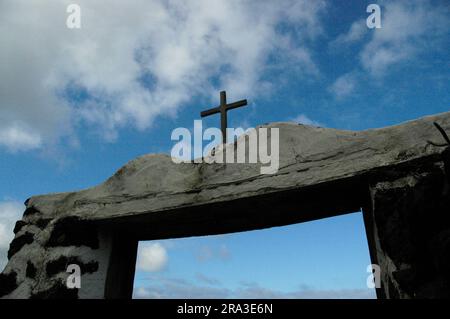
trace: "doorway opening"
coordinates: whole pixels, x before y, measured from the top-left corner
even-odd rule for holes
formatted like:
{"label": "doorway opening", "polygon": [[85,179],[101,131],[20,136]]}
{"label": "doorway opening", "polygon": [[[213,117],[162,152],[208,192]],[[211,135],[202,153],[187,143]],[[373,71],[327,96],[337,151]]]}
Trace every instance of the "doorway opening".
{"label": "doorway opening", "polygon": [[308,222],[256,230],[216,235],[145,241],[139,242],[134,281],[133,298],[146,299],[170,298],[183,299],[216,298],[311,298],[315,299],[336,298],[355,298],[359,299],[376,298],[375,289],[367,287],[367,266],[371,264],[362,212],[357,212]]}

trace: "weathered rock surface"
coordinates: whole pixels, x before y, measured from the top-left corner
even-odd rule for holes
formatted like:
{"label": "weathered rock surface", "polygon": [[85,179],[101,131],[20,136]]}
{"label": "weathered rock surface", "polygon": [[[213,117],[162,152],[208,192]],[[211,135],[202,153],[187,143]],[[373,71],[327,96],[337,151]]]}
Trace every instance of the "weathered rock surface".
{"label": "weathered rock surface", "polygon": [[218,201],[226,201],[274,192],[303,187],[359,175],[373,169],[397,164],[426,156],[440,153],[443,149],[429,144],[428,140],[443,142],[442,137],[432,124],[435,120],[445,129],[450,129],[450,114],[446,113],[439,116],[429,117],[391,127],[357,132],[331,129],[286,123],[274,123],[267,126],[280,128],[280,168],[277,174],[269,175],[260,175],[260,164],[174,164],[168,155],[145,155],[129,162],[103,184],[84,191],[32,197],[27,205],[38,210],[44,218],[53,218],[65,216],[78,216],[84,219],[106,219],[159,211],[176,209],[182,207]]}
{"label": "weathered rock surface", "polygon": [[[279,128],[280,142],[280,167],[277,173],[270,175],[261,175],[260,164],[241,164],[173,163],[168,155],[146,155],[131,161],[101,185],[83,191],[36,196],[29,199],[23,219],[17,223],[15,230],[16,235],[9,252],[9,262],[0,278],[6,285],[0,294],[10,298],[51,297],[108,298],[129,297],[133,276],[137,240],[200,235],[255,229],[311,220],[355,211],[363,207],[370,215],[372,236],[370,240],[372,259],[380,258],[385,265],[387,259],[374,251],[375,245],[389,256],[393,255],[385,241],[395,240],[395,231],[388,231],[389,227],[400,228],[417,221],[406,216],[394,221],[383,215],[396,214],[403,216],[410,206],[397,203],[400,207],[398,212],[389,212],[389,204],[397,198],[389,192],[390,199],[386,199],[382,190],[388,180],[405,178],[407,182],[417,171],[417,167],[423,167],[423,175],[437,165],[441,167],[439,178],[441,196],[435,199],[427,189],[417,189],[408,184],[412,191],[408,198],[421,198],[423,206],[418,214],[423,214],[429,200],[439,200],[438,209],[448,209],[447,194],[442,189],[448,182],[448,163],[444,162],[446,148],[433,144],[446,142],[432,123],[438,122],[444,130],[450,131],[450,113],[444,113],[390,127],[363,131],[346,131],[286,123],[273,123],[263,127]],[[67,291],[64,285],[66,264],[77,262],[87,267],[82,276],[82,287],[77,292]],[[426,240],[443,238],[436,249],[448,253],[447,225],[443,223],[443,228]],[[400,294],[403,286],[397,285],[397,294],[384,294],[390,297],[415,297],[412,293]],[[238,139],[237,144],[245,143],[245,135]],[[378,209],[379,203],[387,203],[385,209]],[[411,241],[411,235],[404,235],[402,240]],[[236,147],[236,143],[227,145],[227,149]],[[400,187],[398,191],[402,194],[408,190]],[[404,266],[394,266],[396,271]],[[391,272],[386,278],[394,276]],[[433,180],[426,182],[433,185]]]}

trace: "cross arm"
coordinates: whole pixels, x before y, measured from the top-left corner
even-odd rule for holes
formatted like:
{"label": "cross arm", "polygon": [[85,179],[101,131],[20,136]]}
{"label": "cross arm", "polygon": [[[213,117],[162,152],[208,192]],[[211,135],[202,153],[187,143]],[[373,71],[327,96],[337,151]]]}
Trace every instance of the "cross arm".
{"label": "cross arm", "polygon": [[[226,105],[226,109],[227,111],[233,109],[243,106],[247,105],[247,100],[245,99],[246,100],[242,100],[228,104]],[[220,113],[221,109],[220,106],[207,110],[203,111],[200,113],[201,117],[204,117],[218,113]]]}
{"label": "cross arm", "polygon": [[242,100],[228,104],[226,109],[229,110],[237,108],[243,106],[247,105],[247,100],[245,99],[246,100]]}
{"label": "cross arm", "polygon": [[200,113],[201,117],[205,117],[213,114],[220,113],[220,107],[221,106],[217,107],[207,110],[203,111]]}

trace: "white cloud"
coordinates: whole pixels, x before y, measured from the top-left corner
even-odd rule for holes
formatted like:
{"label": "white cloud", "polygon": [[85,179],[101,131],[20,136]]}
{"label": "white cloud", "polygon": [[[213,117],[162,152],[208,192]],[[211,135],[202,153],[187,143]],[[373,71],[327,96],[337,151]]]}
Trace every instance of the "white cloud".
{"label": "white cloud", "polygon": [[205,286],[198,282],[194,283],[183,279],[158,277],[154,276],[148,279],[150,284],[146,286],[141,286],[134,288],[133,298],[154,299],[221,299],[225,298],[244,299],[341,299],[372,299],[376,298],[375,289],[351,289],[319,290],[312,288],[301,288],[295,291],[285,292],[263,287],[255,283],[241,283],[236,289],[231,289],[219,286],[216,278],[213,284],[207,282]]}
{"label": "white cloud", "polygon": [[350,95],[354,92],[356,85],[356,76],[352,73],[348,73],[343,75],[336,79],[334,83],[328,88],[328,91],[333,94],[336,99],[340,100]]}
{"label": "white cloud", "polygon": [[313,120],[304,114],[300,114],[294,118],[291,119],[291,121],[301,124],[313,126],[318,126],[322,127],[325,126],[321,123]]}
{"label": "white cloud", "polygon": [[196,279],[200,282],[204,283],[208,285],[220,285],[221,283],[218,279],[207,276],[201,273],[197,273],[196,275]]}
{"label": "white cloud", "polygon": [[2,145],[12,152],[29,150],[39,148],[42,143],[41,136],[30,130],[26,127],[22,127],[16,124],[17,123],[13,123],[8,126],[0,128],[0,145]]}
{"label": "white cloud", "polygon": [[331,48],[333,49],[348,45],[356,42],[362,39],[365,34],[365,33],[369,32],[369,30],[366,25],[366,21],[364,20],[358,20],[353,23],[352,24],[347,33],[339,35],[337,38],[330,43]]}
{"label": "white cloud", "polygon": [[225,288],[208,285],[197,285],[181,279],[171,279],[151,278],[153,284],[144,287],[140,286],[135,288],[133,294],[133,298],[140,299],[177,299],[181,298],[188,299],[219,299],[230,298],[231,291]]}
{"label": "white cloud", "polygon": [[168,255],[166,249],[159,243],[144,243],[139,246],[137,261],[137,268],[140,270],[150,272],[157,272],[162,270],[166,267],[168,260]]}
{"label": "white cloud", "polygon": [[[365,19],[359,19],[354,22],[346,33],[340,35],[330,43],[330,48],[334,50],[367,39],[358,53],[361,68],[373,77],[378,78],[382,77],[394,66],[406,62],[410,65],[415,63],[414,60],[422,53],[439,47],[448,40],[448,31],[450,27],[450,21],[448,17],[450,11],[448,6],[436,4],[428,0],[409,1],[403,0],[381,2],[381,29],[368,29]],[[354,87],[354,80],[346,74],[336,80],[335,85],[331,89],[338,99],[346,96],[347,91],[351,92]]]}
{"label": "white cloud", "polygon": [[374,289],[339,289],[331,290],[303,289],[290,292],[282,292],[260,286],[256,284],[255,286],[243,287],[234,292],[236,298],[249,299],[326,299],[376,299],[376,294]]}
{"label": "white cloud", "polygon": [[373,34],[372,38],[363,48],[360,55],[362,65],[365,70],[369,71],[371,75],[378,77],[382,76],[391,66],[405,61],[409,62],[419,54],[442,41],[448,41],[448,35],[445,35],[448,31],[450,24],[448,19],[449,7],[436,5],[424,0],[425,1],[388,1],[382,9],[382,28],[371,30]]}
{"label": "white cloud", "polygon": [[151,291],[150,291],[143,287],[137,287],[139,288],[135,288],[133,292],[133,298],[136,299],[160,299],[158,295],[156,294],[152,294]]}
{"label": "white cloud", "polygon": [[[105,0],[90,1],[80,0],[82,29],[66,29],[66,6],[72,1],[5,0],[0,3],[0,37],[2,41],[1,60],[9,62],[0,64],[0,122],[2,127],[0,145],[9,150],[29,150],[57,142],[63,137],[72,138],[78,124],[87,124],[108,140],[115,140],[121,127],[131,126],[141,130],[149,128],[157,116],[175,116],[179,108],[196,96],[207,96],[215,101],[218,89],[227,89],[233,97],[256,95],[272,85],[266,80],[262,80],[266,62],[272,52],[277,54],[280,65],[294,65],[304,74],[318,72],[309,49],[303,44],[322,33],[319,16],[325,9],[325,1],[288,0],[269,2],[236,0],[150,1],[144,0],[113,2]],[[277,26],[281,23],[293,25],[296,35],[282,34]]]}
{"label": "white cloud", "polygon": [[7,260],[7,252],[9,248],[10,243],[14,237],[13,229],[17,220],[21,219],[24,209],[24,205],[18,202],[12,201],[2,201],[0,204],[0,273],[6,264]]}

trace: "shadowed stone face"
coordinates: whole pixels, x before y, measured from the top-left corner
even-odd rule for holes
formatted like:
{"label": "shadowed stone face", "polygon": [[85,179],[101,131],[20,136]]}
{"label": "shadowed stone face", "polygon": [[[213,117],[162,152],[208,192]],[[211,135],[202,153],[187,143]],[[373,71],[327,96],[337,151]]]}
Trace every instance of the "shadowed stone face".
{"label": "shadowed stone face", "polygon": [[0,297],[4,296],[8,294],[18,287],[16,280],[17,276],[16,272],[11,272],[7,274],[0,274]]}
{"label": "shadowed stone face", "polygon": [[99,267],[98,266],[98,262],[92,261],[88,263],[84,263],[78,258],[73,256],[69,257],[62,256],[56,260],[49,261],[46,266],[46,271],[48,278],[61,272],[65,272],[70,264],[75,264],[81,267],[81,274],[88,273],[93,273],[97,271]]}
{"label": "shadowed stone face", "polygon": [[27,244],[31,244],[33,242],[34,236],[31,232],[26,232],[22,235],[14,238],[10,245],[10,247],[8,251],[8,259],[9,259],[16,253],[20,250],[21,250],[23,246]]}
{"label": "shadowed stone face", "polygon": [[35,279],[37,270],[33,263],[30,261],[28,261],[27,264],[26,273],[26,277],[27,277],[31,279]]}
{"label": "shadowed stone face", "polygon": [[78,299],[78,289],[69,289],[62,283],[57,283],[56,285],[46,290],[40,291],[36,293],[33,293],[30,297],[30,299]]}
{"label": "shadowed stone face", "polygon": [[49,239],[46,245],[47,247],[66,246],[86,246],[95,249],[99,248],[97,229],[90,221],[83,221],[76,217],[67,217],[57,221],[54,226]]}
{"label": "shadowed stone face", "polygon": [[450,205],[450,188],[443,163],[425,167],[417,167],[403,176],[376,183],[371,188],[373,219],[376,258],[382,267],[382,281],[385,288],[385,297],[392,298],[448,298],[450,291],[450,276],[448,272],[450,261],[450,217],[448,213]]}

